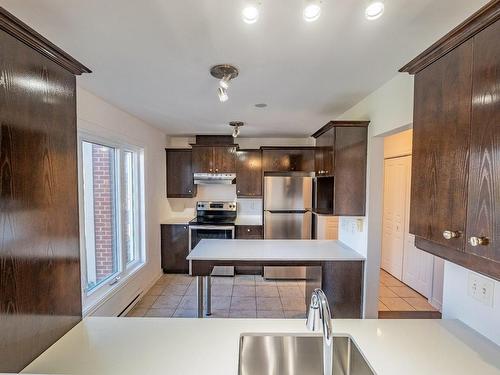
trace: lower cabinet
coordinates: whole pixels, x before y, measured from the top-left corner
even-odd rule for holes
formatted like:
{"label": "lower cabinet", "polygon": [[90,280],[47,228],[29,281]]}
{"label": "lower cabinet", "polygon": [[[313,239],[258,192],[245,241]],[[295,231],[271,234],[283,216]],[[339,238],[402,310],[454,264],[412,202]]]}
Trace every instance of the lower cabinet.
{"label": "lower cabinet", "polygon": [[[237,225],[235,232],[235,239],[263,239],[263,225],[253,225],[249,226],[245,225]],[[235,267],[235,272],[238,274],[244,274],[263,275],[263,267],[245,266]]]}
{"label": "lower cabinet", "polygon": [[162,268],[165,273],[189,273],[189,263],[186,259],[189,252],[189,229],[188,225],[168,224],[161,224],[161,264]]}

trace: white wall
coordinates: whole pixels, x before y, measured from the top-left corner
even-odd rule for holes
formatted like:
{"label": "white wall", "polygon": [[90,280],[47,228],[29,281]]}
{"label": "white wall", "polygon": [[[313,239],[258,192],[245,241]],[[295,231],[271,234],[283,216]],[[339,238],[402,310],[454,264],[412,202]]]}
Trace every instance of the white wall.
{"label": "white wall", "polygon": [[163,132],[113,106],[82,88],[77,87],[77,119],[78,129],[114,140],[119,140],[139,146],[144,149],[144,169],[146,250],[147,264],[106,298],[95,310],[91,311],[91,315],[104,316],[115,316],[121,312],[134,296],[150,287],[161,274],[160,259],[160,222],[167,216],[170,209],[165,194],[165,152],[166,137]]}
{"label": "white wall", "polygon": [[443,318],[450,319],[459,319],[500,346],[500,282],[494,281],[494,297],[493,306],[485,306],[468,295],[467,291],[468,275],[471,271],[450,262],[445,262],[444,296],[443,297]]}
{"label": "white wall", "polygon": [[[368,148],[367,183],[367,212],[362,230],[358,232],[355,218],[341,218],[339,228],[339,239],[368,257],[365,278],[365,317],[374,319],[377,315],[377,302],[381,248],[383,181],[383,141],[382,137],[411,127],[413,112],[413,78],[406,74],[399,74],[391,80],[343,114],[339,119],[358,120],[370,120]],[[486,307],[467,296],[467,271],[463,267],[444,261],[443,318],[457,318],[500,345],[500,283],[495,282],[496,295],[493,308]],[[435,291],[438,300],[440,291]],[[437,268],[442,266],[438,260]]]}
{"label": "white wall", "polygon": [[383,195],[383,172],[384,146],[383,137],[388,135],[411,127],[413,112],[413,77],[406,74],[399,74],[339,117],[339,119],[350,120],[371,120],[368,129],[368,141],[366,217],[362,219],[363,223],[362,228],[358,225],[358,219],[345,217],[340,219],[339,230],[339,239],[366,256],[364,310],[366,318],[376,318],[378,314],[378,298],[379,275],[381,248]]}

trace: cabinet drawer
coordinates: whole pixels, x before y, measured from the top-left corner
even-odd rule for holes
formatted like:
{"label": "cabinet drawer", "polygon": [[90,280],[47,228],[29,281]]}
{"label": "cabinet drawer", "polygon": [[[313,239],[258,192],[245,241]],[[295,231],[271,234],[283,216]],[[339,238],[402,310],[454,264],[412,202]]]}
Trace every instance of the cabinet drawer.
{"label": "cabinet drawer", "polygon": [[253,226],[240,225],[236,226],[236,231],[235,235],[236,239],[263,239],[263,228],[261,225],[257,226]]}

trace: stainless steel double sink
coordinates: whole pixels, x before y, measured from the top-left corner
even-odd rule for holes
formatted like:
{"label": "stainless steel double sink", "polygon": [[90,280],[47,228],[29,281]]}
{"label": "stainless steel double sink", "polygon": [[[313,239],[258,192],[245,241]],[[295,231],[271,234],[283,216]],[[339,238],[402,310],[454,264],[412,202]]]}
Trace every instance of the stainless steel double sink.
{"label": "stainless steel double sink", "polygon": [[[322,336],[312,335],[304,335],[254,334],[241,334],[239,350],[239,375],[323,375],[323,351]],[[352,339],[346,336],[334,336],[333,341],[333,375],[375,375]]]}

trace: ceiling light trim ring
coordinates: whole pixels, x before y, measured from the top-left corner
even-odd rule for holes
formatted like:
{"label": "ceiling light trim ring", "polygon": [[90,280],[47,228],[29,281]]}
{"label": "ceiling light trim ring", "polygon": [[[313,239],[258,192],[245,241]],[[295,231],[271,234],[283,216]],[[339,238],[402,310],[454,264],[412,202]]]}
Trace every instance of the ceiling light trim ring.
{"label": "ceiling light trim ring", "polygon": [[238,77],[239,73],[238,69],[234,66],[229,64],[220,64],[213,66],[210,70],[210,74],[214,77],[220,80],[226,78],[227,80],[228,81]]}

